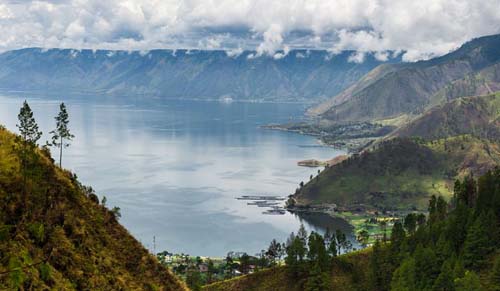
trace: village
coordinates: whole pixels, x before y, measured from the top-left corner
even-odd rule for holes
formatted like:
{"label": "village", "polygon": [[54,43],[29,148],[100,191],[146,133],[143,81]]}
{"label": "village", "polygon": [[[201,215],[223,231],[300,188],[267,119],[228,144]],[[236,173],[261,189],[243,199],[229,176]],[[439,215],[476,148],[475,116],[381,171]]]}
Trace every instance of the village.
{"label": "village", "polygon": [[277,253],[271,250],[263,250],[258,254],[251,256],[244,252],[229,252],[225,258],[217,257],[210,257],[192,256],[182,253],[176,254],[165,251],[158,253],[157,257],[160,263],[165,266],[178,276],[185,280],[191,286],[203,285],[248,274],[251,274],[259,270],[267,268],[271,266],[280,265],[284,264],[282,258],[285,252]]}

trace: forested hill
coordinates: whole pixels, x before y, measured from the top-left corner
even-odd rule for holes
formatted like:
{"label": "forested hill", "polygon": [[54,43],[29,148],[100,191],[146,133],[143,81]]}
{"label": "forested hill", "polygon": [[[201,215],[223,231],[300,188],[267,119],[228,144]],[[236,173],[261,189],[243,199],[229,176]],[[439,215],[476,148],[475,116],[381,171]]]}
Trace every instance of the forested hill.
{"label": "forested hill", "polygon": [[336,122],[370,121],[394,118],[406,115],[418,115],[434,105],[460,97],[488,94],[500,89],[500,77],[498,64],[500,60],[500,35],[492,35],[471,40],[458,49],[444,56],[421,62],[379,66],[370,72],[352,86],[320,105],[311,109],[309,113]]}
{"label": "forested hill", "polygon": [[382,209],[425,209],[429,195],[440,195],[446,198],[451,198],[454,180],[469,175],[480,175],[500,164],[500,123],[500,93],[481,96],[458,98],[432,108],[410,122],[402,126],[386,137],[370,146],[358,155],[353,155],[343,162],[327,168],[316,177],[300,188],[294,196],[294,200],[299,204],[309,204],[332,203],[349,208],[359,206]]}
{"label": "forested hill", "polygon": [[[256,56],[254,51],[244,51],[237,54],[219,50],[210,51],[196,50],[153,50],[145,52],[135,51],[125,51],[54,49],[43,50],[36,47],[0,53],[0,90],[26,90],[56,93],[63,92],[91,93],[125,95],[138,95],[143,94],[161,98],[216,99],[229,97],[238,100],[288,101],[314,102],[335,95],[352,84],[372,69],[385,62],[378,61],[372,54],[367,54],[364,62],[358,63],[351,59],[354,52],[348,51],[335,55],[323,50],[292,50],[286,55],[282,52],[274,56]],[[388,59],[387,63],[401,62],[401,57]]]}
{"label": "forested hill", "polygon": [[[206,286],[204,290],[210,291],[263,290],[314,290],[423,291],[493,291],[500,290],[500,227],[500,168],[488,172],[477,180],[469,177],[455,183],[453,199],[449,204],[441,197],[431,196],[428,202],[428,215],[411,213],[394,224],[388,241],[377,241],[374,246],[362,251],[339,256],[327,256],[328,251],[334,241],[325,236],[324,240],[312,232],[307,241],[298,239],[289,240],[286,248],[288,265]],[[321,247],[318,241],[323,242],[325,246]]]}
{"label": "forested hill", "polygon": [[176,290],[186,290],[183,284],[154,258],[118,221],[119,215],[118,208],[111,211],[101,204],[92,189],[79,184],[76,176],[55,166],[48,150],[31,147],[13,134],[0,127],[0,290]]}

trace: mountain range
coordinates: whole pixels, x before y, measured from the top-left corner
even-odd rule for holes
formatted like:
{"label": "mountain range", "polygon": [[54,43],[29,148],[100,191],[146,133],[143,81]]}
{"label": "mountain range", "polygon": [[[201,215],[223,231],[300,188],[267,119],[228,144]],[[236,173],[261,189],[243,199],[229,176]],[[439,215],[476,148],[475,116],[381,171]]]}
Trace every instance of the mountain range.
{"label": "mountain range", "polygon": [[470,175],[478,176],[500,164],[500,34],[473,39],[455,51],[441,57],[414,63],[382,65],[374,69],[349,88],[327,101],[309,110],[309,114],[315,116],[323,123],[336,125],[369,123],[381,125],[391,125],[392,131],[367,144],[361,151],[340,163],[328,168],[298,191],[293,197],[301,204],[334,203],[348,207],[368,206],[380,209],[425,209],[429,194],[451,199],[454,181]]}
{"label": "mountain range", "polygon": [[381,120],[400,118],[404,116],[415,116],[433,106],[459,97],[481,95],[494,92],[500,89],[500,35],[493,35],[474,39],[449,54],[433,59],[413,63],[385,64],[374,69],[350,87],[321,104],[310,109],[308,114],[338,123]]}
{"label": "mountain range", "polygon": [[[266,101],[313,102],[335,95],[352,84],[372,69],[384,62],[377,60],[373,54],[367,54],[363,63],[356,63],[352,58],[353,52],[348,50],[336,55],[324,50],[293,50],[286,54],[282,53],[280,58],[265,56],[256,57],[256,53],[252,51],[243,51],[237,56],[221,50],[206,51],[200,50],[152,50],[147,52],[131,51],[53,49],[28,48],[0,53],[0,89],[20,91],[41,91],[60,94],[64,92],[125,95],[148,95],[156,98],[215,99],[224,99]],[[401,57],[395,57],[385,61],[389,63],[401,62]]]}

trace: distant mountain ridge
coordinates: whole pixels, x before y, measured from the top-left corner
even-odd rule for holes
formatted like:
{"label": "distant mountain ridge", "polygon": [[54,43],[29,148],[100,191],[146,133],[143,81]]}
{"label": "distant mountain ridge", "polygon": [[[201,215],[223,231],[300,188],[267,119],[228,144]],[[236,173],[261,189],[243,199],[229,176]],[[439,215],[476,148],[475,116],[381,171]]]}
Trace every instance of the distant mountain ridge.
{"label": "distant mountain ridge", "polygon": [[499,72],[500,52],[500,35],[492,35],[471,40],[455,51],[443,56],[426,61],[412,63],[392,64],[382,65],[374,69],[353,85],[336,96],[309,110],[309,114],[315,115],[336,122],[350,122],[369,121],[393,118],[403,115],[418,115],[434,105],[460,97],[490,93],[500,89],[500,76]]}
{"label": "distant mountain ridge", "polygon": [[482,138],[493,140],[500,140],[500,91],[499,93],[480,96],[459,98],[438,106],[433,107],[407,125],[402,126],[393,132],[389,137],[421,137],[427,139],[436,139],[467,134]]}
{"label": "distant mountain ridge", "polygon": [[[352,84],[372,69],[383,63],[369,53],[362,64],[351,61],[352,50],[335,55],[323,50],[293,50],[279,59],[266,56],[254,57],[256,52],[244,51],[236,56],[222,50],[205,51],[199,50],[152,50],[147,52],[127,51],[52,49],[28,48],[0,53],[0,90],[27,90],[53,92],[84,92],[110,94],[145,94],[163,98],[207,99],[222,99],[276,101],[292,101],[313,102],[337,94]],[[401,57],[388,60],[388,63],[401,62]]]}

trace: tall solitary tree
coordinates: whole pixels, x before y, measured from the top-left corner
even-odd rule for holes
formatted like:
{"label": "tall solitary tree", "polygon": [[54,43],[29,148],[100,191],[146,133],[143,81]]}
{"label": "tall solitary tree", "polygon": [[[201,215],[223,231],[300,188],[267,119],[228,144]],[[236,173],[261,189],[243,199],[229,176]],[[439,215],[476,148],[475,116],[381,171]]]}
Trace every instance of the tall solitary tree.
{"label": "tall solitary tree", "polygon": [[18,115],[19,124],[16,125],[19,129],[21,141],[20,155],[21,159],[21,164],[23,179],[23,191],[26,196],[26,182],[28,173],[28,169],[32,168],[29,164],[32,159],[34,149],[37,145],[37,141],[41,138],[42,133],[39,129],[37,124],[33,116],[33,113],[29,105],[25,99],[23,106],[22,106]]}
{"label": "tall solitary tree", "polygon": [[280,256],[281,248],[281,244],[276,241],[276,239],[273,239],[270,244],[266,253],[270,260],[272,265],[275,265],[276,263],[276,259]]}
{"label": "tall solitary tree", "polygon": [[62,167],[62,158],[63,148],[69,147],[69,143],[74,137],[74,135],[70,133],[68,126],[69,122],[69,116],[67,112],[65,104],[61,102],[59,114],[55,117],[56,123],[56,129],[50,132],[52,135],[52,141],[51,145],[59,148],[59,166]]}

